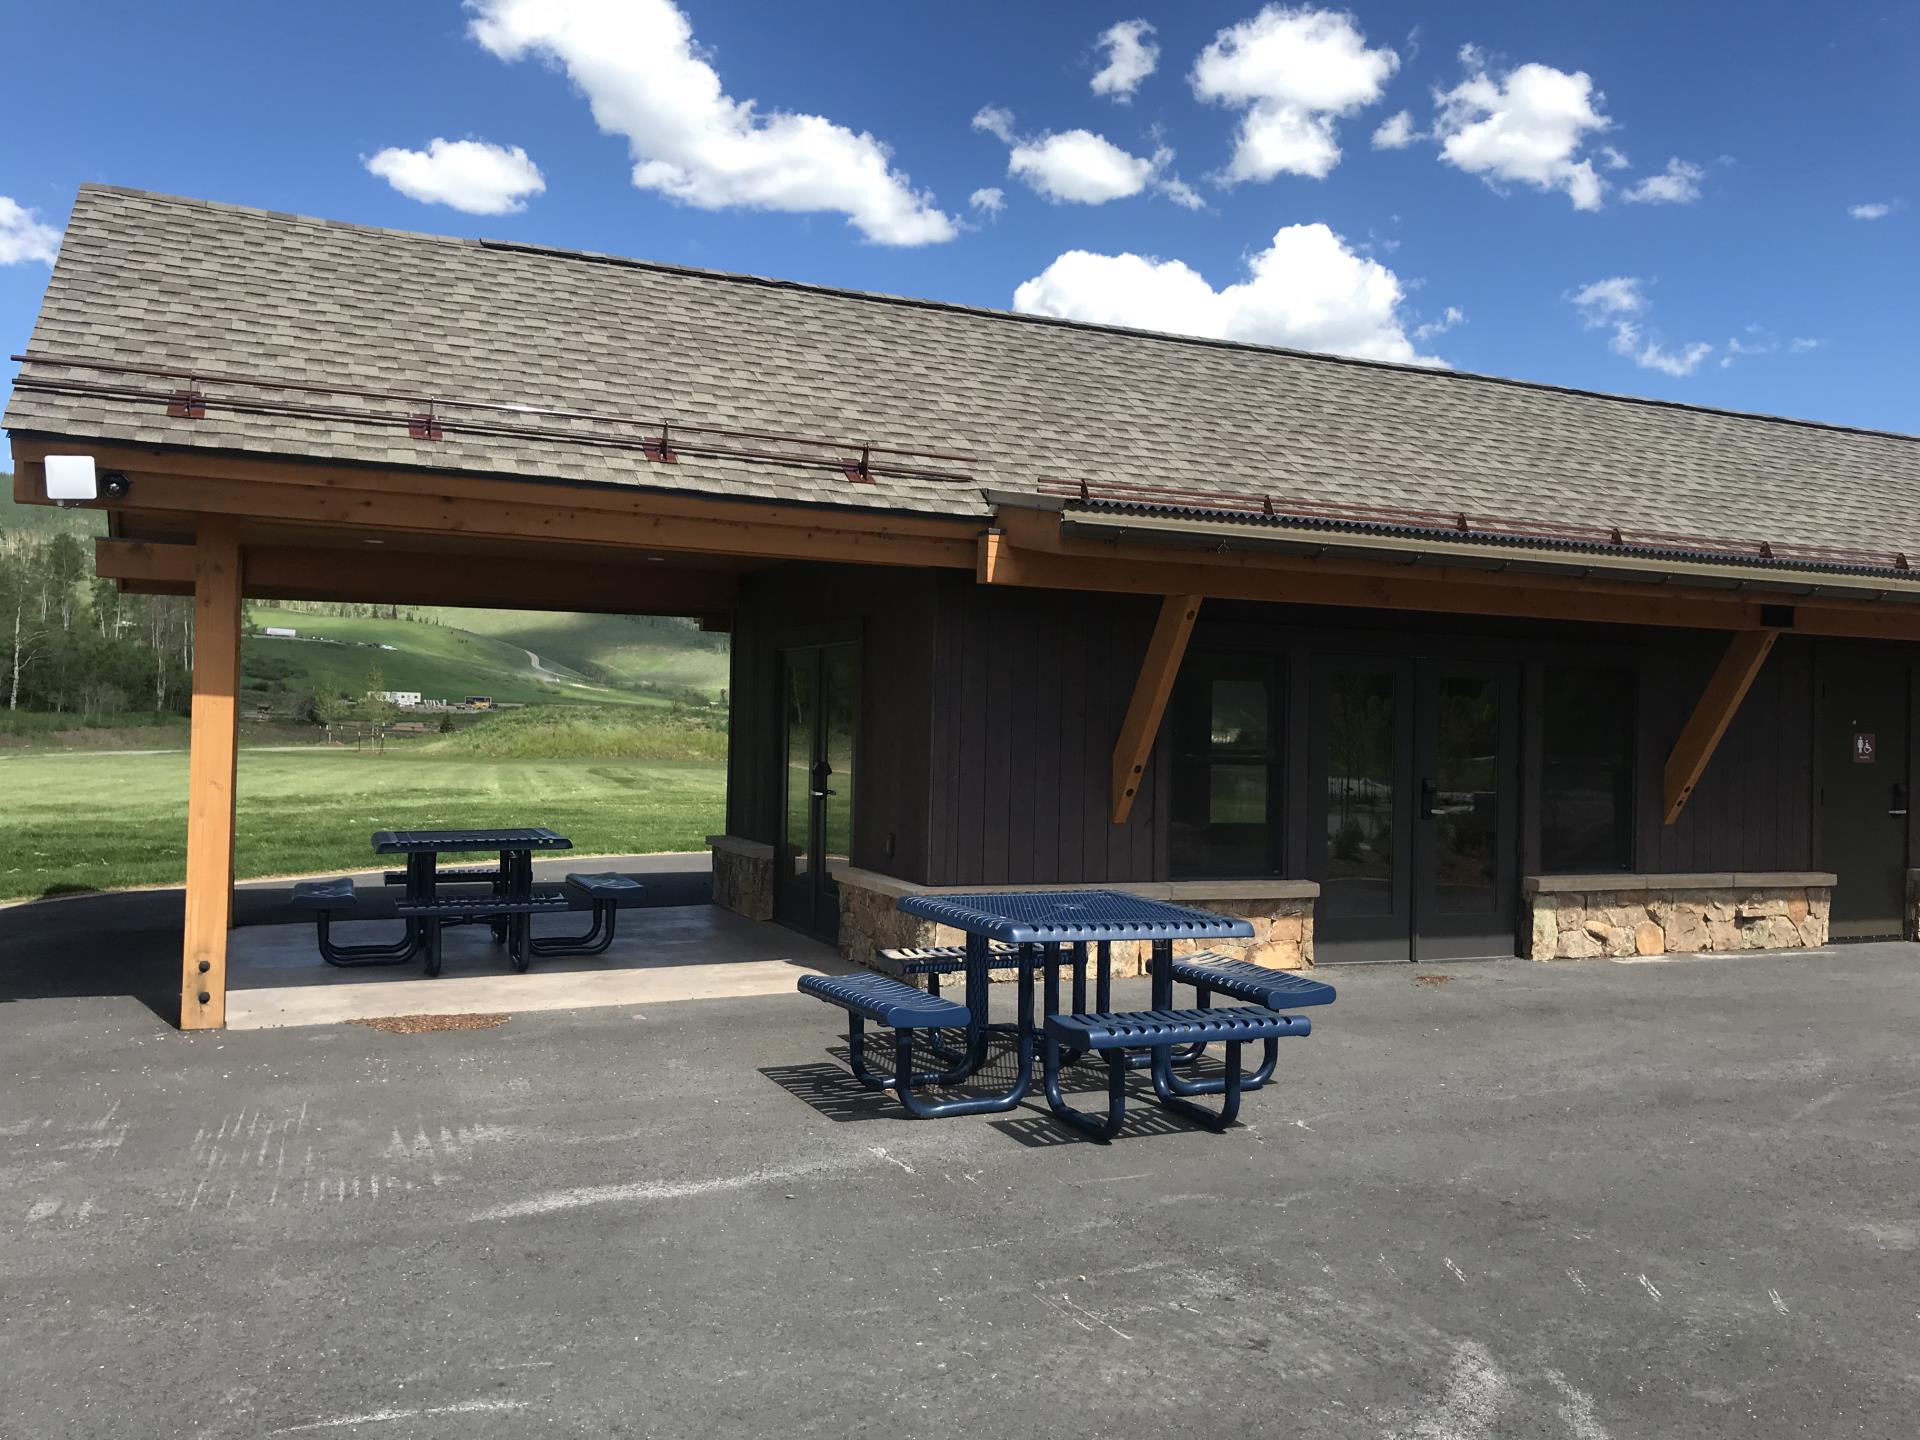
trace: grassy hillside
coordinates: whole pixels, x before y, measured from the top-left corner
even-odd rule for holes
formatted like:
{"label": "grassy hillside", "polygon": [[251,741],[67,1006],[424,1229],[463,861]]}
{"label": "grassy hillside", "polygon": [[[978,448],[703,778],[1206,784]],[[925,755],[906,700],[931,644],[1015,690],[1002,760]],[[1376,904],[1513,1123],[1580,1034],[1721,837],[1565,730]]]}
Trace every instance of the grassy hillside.
{"label": "grassy hillside", "polygon": [[727,636],[702,633],[692,622],[670,618],[568,613],[538,613],[475,609],[421,609],[412,613],[438,618],[445,624],[532,650],[551,668],[570,670],[586,678],[613,683],[692,691],[711,698],[726,688],[728,673]]}
{"label": "grassy hillside", "polygon": [[653,706],[714,700],[725,683],[726,653],[684,645],[685,635],[707,640],[689,626],[680,631],[644,629],[616,617],[449,610],[421,611],[419,619],[342,618],[256,603],[249,610],[255,626],[296,629],[296,640],[250,634],[244,650],[246,674],[255,693],[329,692],[356,696],[368,689],[367,676],[377,666],[383,689],[420,691],[427,698],[456,699],[473,692],[514,704]]}

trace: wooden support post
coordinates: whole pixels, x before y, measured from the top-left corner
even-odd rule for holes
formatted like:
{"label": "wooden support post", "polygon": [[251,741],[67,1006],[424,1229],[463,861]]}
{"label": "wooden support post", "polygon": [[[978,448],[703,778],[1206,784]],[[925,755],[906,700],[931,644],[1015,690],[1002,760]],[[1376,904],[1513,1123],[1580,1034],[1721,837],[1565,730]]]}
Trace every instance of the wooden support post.
{"label": "wooden support post", "polygon": [[225,1019],[227,946],[232,900],[239,638],[241,614],[241,559],[235,528],[229,520],[205,520],[198,533],[195,564],[195,628],[190,751],[181,1027],[189,1030],[221,1027]]}
{"label": "wooden support post", "polygon": [[1203,598],[1197,595],[1169,595],[1165,597],[1113,754],[1111,782],[1111,821],[1117,825],[1127,821],[1159,731],[1164,712]]}
{"label": "wooden support post", "polygon": [[1736,631],[1664,766],[1664,824],[1674,825],[1779,636],[1775,630]]}

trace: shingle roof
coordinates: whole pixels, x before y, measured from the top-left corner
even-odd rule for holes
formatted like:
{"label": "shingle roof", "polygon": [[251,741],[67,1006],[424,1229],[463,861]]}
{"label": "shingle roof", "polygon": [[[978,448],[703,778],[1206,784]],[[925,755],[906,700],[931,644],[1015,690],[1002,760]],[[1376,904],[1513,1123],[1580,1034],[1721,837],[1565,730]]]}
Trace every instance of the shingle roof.
{"label": "shingle roof", "polygon": [[[209,381],[204,419],[171,419],[154,399],[33,388],[60,378],[166,390],[185,382],[28,365],[4,417],[8,428],[115,440],[497,473],[968,516],[989,514],[986,490],[1128,492],[1266,497],[1281,511],[1368,506],[1670,537],[1920,555],[1920,442],[1913,438],[1234,344],[1183,339],[529,247],[401,233],[91,185],[80,192],[31,342],[33,352],[154,368],[635,416],[637,426],[538,418],[571,438],[473,433],[502,416],[440,407],[445,439],[410,439],[402,403],[279,392],[277,400],[329,413],[248,413],[224,402],[277,397],[256,387]],[[631,444],[660,421],[960,454],[963,460],[876,456],[874,483],[855,483],[832,464],[847,447],[711,440],[710,446],[802,457],[798,463],[683,454],[678,465],[655,464]]]}

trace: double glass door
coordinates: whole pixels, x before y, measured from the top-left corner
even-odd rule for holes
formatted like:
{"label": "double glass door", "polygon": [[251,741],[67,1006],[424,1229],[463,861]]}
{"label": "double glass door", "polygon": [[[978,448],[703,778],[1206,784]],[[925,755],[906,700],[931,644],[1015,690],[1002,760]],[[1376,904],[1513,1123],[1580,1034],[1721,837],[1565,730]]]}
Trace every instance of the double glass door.
{"label": "double glass door", "polygon": [[1315,908],[1315,952],[1322,961],[1426,960],[1511,955],[1515,944],[1518,857],[1515,764],[1518,681],[1514,667],[1463,662],[1324,657],[1314,666],[1310,768],[1325,806],[1310,834],[1322,890]]}
{"label": "double glass door", "polygon": [[783,824],[776,856],[775,919],[831,943],[838,937],[838,890],[833,867],[850,862],[855,778],[856,719],[858,712],[858,645],[847,643],[790,648],[782,652],[784,775]]}

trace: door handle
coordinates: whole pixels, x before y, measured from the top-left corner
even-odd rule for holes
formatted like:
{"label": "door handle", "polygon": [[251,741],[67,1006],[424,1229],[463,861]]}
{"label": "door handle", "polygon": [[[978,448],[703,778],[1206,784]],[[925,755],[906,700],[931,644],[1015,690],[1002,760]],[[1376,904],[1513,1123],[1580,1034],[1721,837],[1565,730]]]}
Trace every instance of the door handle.
{"label": "door handle", "polygon": [[1894,783],[1891,787],[1890,803],[1888,814],[1895,817],[1902,817],[1908,815],[1908,787],[1902,783]]}
{"label": "door handle", "polygon": [[1420,787],[1420,819],[1435,819],[1435,808],[1437,800],[1437,786],[1431,778],[1423,778]]}
{"label": "door handle", "polygon": [[810,798],[819,799],[837,795],[837,791],[832,789],[825,789],[821,790],[815,790],[810,792]]}

